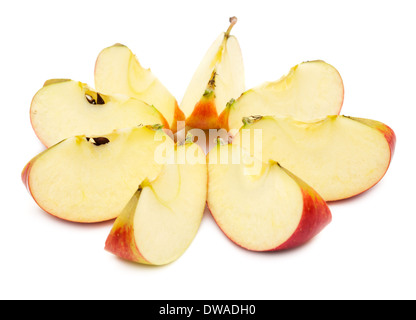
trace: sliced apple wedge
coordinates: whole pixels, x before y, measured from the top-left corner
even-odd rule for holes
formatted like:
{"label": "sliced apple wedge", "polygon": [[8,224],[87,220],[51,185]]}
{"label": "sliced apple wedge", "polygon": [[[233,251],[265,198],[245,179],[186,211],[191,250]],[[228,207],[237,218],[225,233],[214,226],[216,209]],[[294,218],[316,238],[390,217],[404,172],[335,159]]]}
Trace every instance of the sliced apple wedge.
{"label": "sliced apple wedge", "polygon": [[140,100],[120,95],[109,96],[96,92],[87,85],[78,81],[59,79],[53,79],[47,81],[43,87],[37,92],[32,101],[30,111],[31,122],[36,135],[47,148],[67,138],[79,135],[104,135],[116,129],[129,128],[140,125],[147,125],[160,124],[169,130],[169,125],[161,113],[154,107]]}
{"label": "sliced apple wedge", "polygon": [[262,134],[262,159],[274,159],[314,188],[326,201],[332,201],[349,198],[368,190],[380,181],[385,174],[390,164],[395,146],[396,138],[392,129],[383,123],[373,120],[341,116],[329,116],[320,120],[309,122],[300,122],[290,118],[270,117],[258,117],[254,119],[245,119],[246,124],[234,138],[233,143],[241,145],[251,150],[251,154],[258,154],[253,148],[255,144],[252,138],[256,130],[260,130]]}
{"label": "sliced apple wedge", "polygon": [[173,262],[183,254],[194,238],[200,225],[206,203],[207,187],[207,170],[205,154],[200,147],[192,143],[187,143],[177,147],[174,154],[176,158],[172,161],[168,160],[158,177],[152,181],[145,180],[115,222],[106,242],[105,249],[122,258],[139,263],[155,265],[163,265]]}
{"label": "sliced apple wedge", "polygon": [[331,213],[325,201],[308,185],[274,161],[263,162],[247,155],[242,147],[235,145],[216,145],[208,155],[208,171],[209,175],[208,194],[208,206],[215,220],[227,237],[240,246],[253,251],[275,251],[293,248],[305,243],[319,233],[332,219]]}
{"label": "sliced apple wedge", "polygon": [[244,68],[241,51],[239,44],[236,38],[230,34],[232,28],[238,20],[234,17],[230,19],[230,27],[225,33],[221,33],[215,42],[210,47],[193,76],[191,81],[184,95],[180,108],[184,113],[186,117],[186,125],[193,128],[206,129],[222,128],[221,120],[219,116],[230,100],[238,98],[243,92],[245,88]]}
{"label": "sliced apple wedge", "polygon": [[233,103],[228,105],[221,116],[227,124],[222,126],[229,130],[238,130],[242,125],[242,118],[245,117],[258,115],[265,116],[289,116],[302,121],[308,121],[322,118],[328,115],[338,115],[343,105],[344,93],[344,88],[342,79],[338,71],[332,66],[322,61],[310,61],[299,64],[292,68],[288,74],[277,81],[273,82],[268,82],[247,91]]}
{"label": "sliced apple wedge", "polygon": [[98,137],[79,136],[67,139],[46,150],[30,161],[23,171],[22,178],[35,201],[44,210],[52,215],[65,220],[86,223],[98,222],[116,218],[137,189],[139,184],[146,178],[152,179],[159,175],[163,166],[163,161],[155,161],[155,154],[169,154],[169,149],[165,146],[174,145],[172,139],[161,130],[149,126],[137,128],[117,130],[110,134]]}
{"label": "sliced apple wedge", "polygon": [[176,99],[156,77],[150,69],[143,68],[131,50],[127,47],[120,44],[116,44],[101,51],[96,61],[95,70],[95,86],[98,91],[108,94],[121,94],[136,98],[156,107],[163,115],[166,119],[172,131],[176,133],[177,127],[177,122],[185,120],[183,113],[179,108]]}

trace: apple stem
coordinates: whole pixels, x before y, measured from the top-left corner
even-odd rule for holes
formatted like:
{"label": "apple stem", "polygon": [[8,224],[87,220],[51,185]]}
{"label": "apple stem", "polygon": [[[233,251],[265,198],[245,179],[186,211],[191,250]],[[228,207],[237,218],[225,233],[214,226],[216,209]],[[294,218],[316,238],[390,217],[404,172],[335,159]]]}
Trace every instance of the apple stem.
{"label": "apple stem", "polygon": [[229,19],[230,23],[230,25],[225,34],[226,37],[228,38],[230,35],[230,33],[232,29],[237,22],[237,17],[234,16]]}

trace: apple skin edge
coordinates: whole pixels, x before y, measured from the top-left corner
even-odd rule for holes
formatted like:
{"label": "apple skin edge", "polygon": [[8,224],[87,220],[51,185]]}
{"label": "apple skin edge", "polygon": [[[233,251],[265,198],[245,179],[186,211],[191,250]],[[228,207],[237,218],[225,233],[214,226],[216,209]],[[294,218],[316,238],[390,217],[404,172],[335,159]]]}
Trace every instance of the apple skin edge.
{"label": "apple skin edge", "polygon": [[212,92],[206,92],[199,102],[196,105],[192,113],[186,120],[186,125],[192,128],[205,129],[220,129],[218,115],[216,108],[215,97],[215,93],[211,91]]}
{"label": "apple skin edge", "polygon": [[57,216],[50,212],[49,212],[43,208],[40,204],[36,199],[33,194],[31,189],[29,180],[30,178],[30,172],[34,164],[39,156],[43,154],[44,153],[41,153],[30,161],[24,168],[22,172],[21,177],[22,181],[26,188],[29,193],[37,205],[43,210],[47,213],[54,217],[56,217]]}
{"label": "apple skin edge", "polygon": [[356,121],[364,124],[368,126],[377,130],[383,134],[390,148],[390,160],[392,159],[395,152],[396,140],[396,136],[394,131],[387,125],[381,122],[374,120],[355,117],[347,117],[349,118]]}
{"label": "apple skin edge", "polygon": [[48,148],[48,146],[46,142],[42,140],[41,136],[38,134],[33,122],[33,120],[31,114],[32,114],[31,109],[35,99],[36,95],[32,98],[32,100],[31,105],[29,113],[30,122],[32,129],[34,132],[36,136],[42,145],[46,148]]}
{"label": "apple skin edge", "polygon": [[[350,198],[355,197],[364,193],[372,188],[376,185],[383,179],[389,168],[396,149],[396,141],[397,139],[395,133],[392,128],[385,124],[381,122],[374,120],[363,118],[344,116],[353,120],[361,123],[379,131],[383,135],[387,142],[389,146],[390,152],[390,160],[385,172],[378,181],[368,188],[350,197]],[[331,202],[342,201],[343,199],[340,200],[329,201],[327,202]]]}
{"label": "apple skin edge", "polygon": [[137,247],[134,235],[134,231],[133,224],[135,207],[136,207],[141,193],[141,189],[139,189],[132,198],[123,211],[115,221],[111,231],[105,243],[105,250],[112,253],[121,258],[127,260],[144,264],[151,264],[142,255]]}
{"label": "apple skin edge", "polygon": [[33,160],[32,160],[25,166],[21,174],[21,177],[22,181],[29,193],[31,193],[29,183],[29,176],[32,165]]}
{"label": "apple skin edge", "polygon": [[311,187],[302,180],[284,168],[281,167],[291,178],[297,182],[301,189],[303,197],[304,206],[301,219],[297,228],[289,239],[279,246],[268,251],[277,251],[295,248],[309,241],[324,229],[332,220],[332,214],[325,200]]}
{"label": "apple skin edge", "polygon": [[341,76],[341,75],[337,69],[337,71],[339,76],[341,80],[342,86],[342,99],[340,103],[339,108],[337,115],[340,115],[341,113],[342,108],[344,103],[345,97],[345,88],[343,80]]}
{"label": "apple skin edge", "polygon": [[[336,115],[340,115],[342,110],[345,98],[345,89],[344,82],[339,71],[338,70],[334,68],[336,71],[338,75],[342,85],[342,98],[340,102],[338,112],[337,111]],[[323,62],[325,61],[319,60],[314,60],[317,62]]]}
{"label": "apple skin edge", "polygon": [[[48,144],[46,143],[38,133],[34,125],[32,117],[32,107],[33,107],[36,96],[36,94],[35,94],[32,99],[29,112],[30,123],[35,134],[38,139],[45,148],[49,148]],[[46,86],[54,84],[59,83],[70,81],[72,81],[69,79],[50,79],[46,81],[45,81],[43,85],[43,89]],[[39,91],[42,90],[41,88]]]}
{"label": "apple skin edge", "polygon": [[[177,101],[175,105],[174,116],[174,120],[172,124],[170,125],[170,130],[174,133],[182,129],[177,125],[181,122],[185,122],[186,118],[185,114],[183,112],[179,107]],[[165,119],[166,123],[168,122]],[[168,129],[169,127],[169,126],[167,127]]]}
{"label": "apple skin edge", "polygon": [[[332,220],[332,215],[327,203],[317,192],[303,181],[289,171],[281,167],[291,178],[297,182],[302,191],[304,205],[301,219],[294,233],[283,243],[276,247],[265,251],[266,252],[273,252],[291,249],[301,246],[310,240],[323,230]],[[214,220],[226,236],[234,243],[243,249],[256,252],[257,251],[245,247],[235,241],[224,232],[216,220],[207,202],[207,206]]]}
{"label": "apple skin edge", "polygon": [[221,113],[218,118],[219,127],[224,129],[228,131],[230,131],[229,124],[229,116],[233,103],[234,105],[235,100],[231,100],[227,105],[226,107]]}
{"label": "apple skin edge", "polygon": [[[63,220],[71,222],[77,222],[68,219],[64,219],[58,216],[52,212],[48,211],[43,207],[40,204],[32,192],[30,185],[30,173],[33,166],[37,159],[44,154],[45,151],[36,156],[29,162],[27,164],[22,171],[21,176],[22,181],[26,188],[29,193],[37,205],[44,211],[52,216],[60,219]],[[53,148],[61,143],[57,143],[57,144],[49,148]]]}
{"label": "apple skin edge", "polygon": [[172,130],[169,125],[167,121],[161,113],[159,113],[160,115],[161,124],[165,130],[166,129]]}
{"label": "apple skin edge", "polygon": [[395,152],[396,144],[396,136],[394,132],[389,126],[383,124],[377,128],[385,137],[390,147],[390,152],[391,156],[390,159],[392,159]]}

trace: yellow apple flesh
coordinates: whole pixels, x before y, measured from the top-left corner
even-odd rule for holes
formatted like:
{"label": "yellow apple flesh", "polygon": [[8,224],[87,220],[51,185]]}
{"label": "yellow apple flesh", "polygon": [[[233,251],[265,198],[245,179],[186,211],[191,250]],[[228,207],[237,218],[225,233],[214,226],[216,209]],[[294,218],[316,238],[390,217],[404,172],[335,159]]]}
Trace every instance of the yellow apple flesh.
{"label": "yellow apple flesh", "polygon": [[145,264],[160,265],[171,263],[180,257],[186,250],[196,235],[205,209],[207,189],[207,169],[205,155],[200,147],[192,143],[188,143],[177,147],[174,154],[174,161],[167,161],[159,175],[153,181],[145,180],[141,185],[128,204],[116,220],[106,242],[105,248],[116,255],[127,260]]}
{"label": "yellow apple flesh", "polygon": [[102,50],[97,58],[95,68],[95,86],[98,91],[108,94],[121,94],[136,98],[156,107],[166,119],[172,131],[176,133],[177,127],[177,122],[185,120],[183,113],[179,108],[176,99],[168,90],[157,78],[150,69],[146,69],[141,66],[137,58],[129,48],[121,44],[117,44]]}
{"label": "yellow apple flesh", "polygon": [[245,89],[244,67],[241,50],[238,41],[236,37],[230,35],[231,29],[238,20],[234,17],[230,19],[230,26],[228,30],[220,35],[208,50],[194,74],[181,102],[180,108],[184,113],[186,117],[186,125],[192,128],[206,129],[221,128],[220,114],[225,109],[228,102],[239,97]]}
{"label": "yellow apple flesh", "polygon": [[338,115],[343,105],[344,93],[344,89],[343,82],[339,73],[334,67],[322,61],[308,61],[300,64],[292,68],[288,74],[277,81],[273,82],[267,82],[259,86],[244,92],[234,103],[230,104],[221,116],[227,124],[222,126],[230,130],[238,130],[242,125],[242,118],[252,116],[289,116],[301,121],[309,121],[322,118],[329,115]]}
{"label": "yellow apple flesh", "polygon": [[[241,145],[264,160],[271,159],[278,161],[281,165],[300,177],[320,194],[327,202],[349,198],[369,189],[379,182],[385,174],[390,164],[394,150],[396,138],[392,129],[383,123],[374,120],[340,116],[329,116],[322,119],[309,122],[300,122],[291,118],[271,117],[260,117],[253,120],[246,119],[246,123],[234,138],[233,143]],[[253,135],[256,130],[260,130],[262,137],[262,147],[260,153],[254,150]],[[248,138],[243,138],[246,133]]]}
{"label": "yellow apple flesh", "polygon": [[96,92],[87,85],[78,81],[53,79],[46,82],[44,86],[36,93],[31,103],[30,116],[33,129],[40,140],[47,148],[67,138],[79,135],[97,136],[106,134],[116,129],[129,128],[140,125],[150,125],[159,124],[169,129],[168,123],[160,112],[154,107],[142,101],[122,95],[106,95]]}
{"label": "yellow apple flesh", "polygon": [[45,211],[56,217],[70,221],[88,223],[110,220],[116,218],[137,189],[139,184],[146,178],[150,179],[156,177],[162,169],[162,164],[155,160],[156,149],[169,145],[173,145],[173,141],[161,130],[146,126],[146,127],[118,130],[104,136],[96,137],[77,136],[63,141],[46,150],[31,160],[22,172],[22,179],[37,204]]}
{"label": "yellow apple flesh", "polygon": [[274,161],[262,162],[252,157],[248,157],[240,146],[229,144],[213,148],[208,155],[208,170],[209,174],[208,197],[208,206],[215,220],[223,232],[234,242],[244,248],[254,251],[277,251],[296,247],[305,243],[318,234],[332,219],[331,213],[325,201],[310,187],[300,179]]}

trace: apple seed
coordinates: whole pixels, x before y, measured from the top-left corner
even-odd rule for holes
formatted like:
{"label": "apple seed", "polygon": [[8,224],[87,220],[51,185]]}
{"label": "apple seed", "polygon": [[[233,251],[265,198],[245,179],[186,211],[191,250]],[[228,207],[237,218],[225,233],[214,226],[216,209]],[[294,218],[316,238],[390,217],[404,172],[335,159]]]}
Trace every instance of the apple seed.
{"label": "apple seed", "polygon": [[103,145],[108,143],[111,141],[107,138],[103,137],[98,137],[94,138],[86,137],[87,142],[88,141],[92,141],[90,142],[97,146]]}

